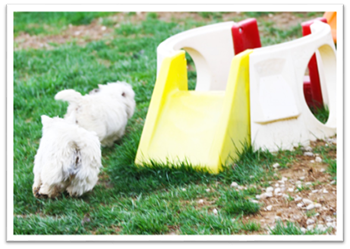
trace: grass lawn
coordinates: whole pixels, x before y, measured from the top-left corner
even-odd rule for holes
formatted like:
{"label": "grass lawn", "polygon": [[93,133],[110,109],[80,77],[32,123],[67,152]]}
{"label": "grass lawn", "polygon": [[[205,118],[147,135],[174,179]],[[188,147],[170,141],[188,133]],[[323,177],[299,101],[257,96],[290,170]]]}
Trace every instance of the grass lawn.
{"label": "grass lawn", "polygon": [[[267,151],[253,151],[248,145],[235,164],[226,166],[224,171],[217,175],[196,171],[185,164],[174,170],[160,165],[139,169],[133,164],[156,78],[156,47],[165,39],[180,32],[196,27],[229,20],[238,21],[251,17],[257,18],[263,47],[302,37],[300,22],[322,16],[322,13],[290,13],[290,21],[280,24],[274,13],[241,13],[232,15],[228,13],[185,13],[172,16],[167,16],[156,13],[87,13],[45,13],[15,13],[14,18],[14,97],[14,164],[13,173],[14,201],[13,219],[15,235],[104,234],[176,234],[180,235],[229,234],[302,234],[299,227],[294,223],[280,224],[266,231],[260,222],[248,218],[258,216],[264,204],[253,201],[271,181],[277,180],[278,176],[272,165],[278,162],[283,170],[292,166],[303,153],[301,146],[293,151],[282,151],[273,154]],[[55,101],[54,96],[59,90],[71,88],[85,94],[100,84],[118,80],[129,82],[135,91],[137,104],[134,116],[129,121],[125,136],[111,148],[102,148],[102,159],[103,167],[98,183],[93,190],[79,198],[71,198],[65,194],[56,199],[37,199],[32,195],[33,173],[33,162],[41,136],[41,115],[64,117],[67,107],[66,103]],[[330,155],[336,151],[336,146],[327,146],[323,144],[316,147],[326,163],[327,172],[336,181],[336,159]],[[196,74],[194,69],[189,71],[189,86],[194,89]],[[28,43],[31,39],[45,45],[33,48]],[[246,188],[238,189],[230,187],[233,181]],[[321,111],[320,118],[327,120],[327,111]],[[315,229],[305,234],[319,234],[325,233]],[[89,26],[96,33],[86,33],[84,27]],[[187,55],[188,62],[194,68],[191,58]]]}

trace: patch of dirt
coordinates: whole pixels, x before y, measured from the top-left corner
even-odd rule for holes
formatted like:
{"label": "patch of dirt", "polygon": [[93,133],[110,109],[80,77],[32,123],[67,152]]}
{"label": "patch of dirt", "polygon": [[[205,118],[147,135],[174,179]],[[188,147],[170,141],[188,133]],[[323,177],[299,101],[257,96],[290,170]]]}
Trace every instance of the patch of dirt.
{"label": "patch of dirt", "polygon": [[[114,30],[124,23],[130,23],[134,24],[143,21],[147,18],[147,12],[138,12],[134,15],[129,15],[126,13],[117,13],[114,15],[103,18],[109,22],[109,26],[104,26],[101,18],[95,19],[90,25],[80,25],[76,26],[71,24],[65,27],[61,33],[56,35],[30,35],[23,32],[14,38],[15,46],[15,50],[28,49],[28,48],[41,49],[54,49],[55,44],[59,45],[74,41],[77,44],[82,46],[89,42],[105,39],[112,39]],[[275,27],[283,29],[300,24],[303,20],[308,20],[306,13],[296,16],[292,13],[286,12],[266,15],[257,18],[259,26],[259,20],[274,22]],[[166,22],[175,21],[180,24],[185,22],[189,18],[198,21],[210,21],[212,17],[206,18],[195,12],[157,12],[157,17],[158,19]],[[222,13],[223,21],[239,21],[248,18],[242,13],[238,12]],[[50,29],[50,27],[46,27],[46,29]]]}
{"label": "patch of dirt", "polygon": [[[331,234],[336,234],[337,192],[337,187],[331,177],[326,171],[328,165],[323,162],[311,162],[316,156],[297,156],[298,162],[285,169],[275,170],[279,176],[279,180],[269,182],[269,186],[273,188],[273,197],[263,197],[258,201],[264,205],[258,214],[252,217],[248,216],[251,220],[261,224],[262,228],[268,231],[268,227],[272,228],[276,226],[277,219],[284,222],[288,221],[299,224],[304,230],[317,228],[322,229],[331,228]],[[321,145],[325,145],[326,141],[311,142],[311,149]],[[330,150],[327,156],[333,159],[336,159],[336,151]],[[278,188],[281,190],[277,194],[274,192]],[[268,188],[264,188],[263,193]],[[313,209],[310,204],[314,205]]]}
{"label": "patch of dirt", "polygon": [[164,235],[180,235],[179,227],[180,229],[180,227],[176,225],[168,225],[169,231],[167,234]]}
{"label": "patch of dirt", "polygon": [[[260,231],[242,231],[244,234],[255,235],[269,234],[271,229],[275,227],[278,221],[282,221],[285,226],[287,221],[291,222],[297,225],[304,231],[317,229],[319,231],[324,231],[331,235],[337,234],[337,187],[330,174],[326,172],[329,165],[324,162],[318,162],[315,158],[321,156],[314,152],[312,156],[304,155],[296,156],[294,163],[287,168],[276,168],[275,173],[278,179],[269,181],[269,187],[261,188],[262,193],[259,197],[257,202],[263,205],[257,214],[244,215],[241,220],[243,223],[254,222],[261,225]],[[313,151],[322,146],[331,148],[327,151],[327,158],[336,159],[336,138],[333,138],[328,141],[319,140],[310,143],[310,148],[304,148],[305,153]],[[209,213],[216,213],[217,209],[215,199],[201,198],[196,199],[194,207],[198,210],[207,209]],[[267,188],[273,188],[271,197],[262,196],[267,190]],[[185,205],[193,205],[192,201],[187,200],[182,202]],[[256,185],[248,186],[236,186],[240,189],[245,189]],[[176,229],[168,234],[175,235],[179,233]]]}
{"label": "patch of dirt", "polygon": [[63,30],[61,34],[55,35],[47,35],[49,36],[37,35],[39,36],[34,35],[32,36],[26,33],[20,33],[14,40],[16,45],[15,50],[25,49],[29,48],[40,49],[44,48],[51,49],[55,46],[52,44],[63,44],[69,42],[75,42],[79,45],[84,45],[88,42],[95,41],[108,38],[110,36],[114,29],[101,25],[98,19],[95,19],[91,24],[87,25],[78,25],[80,26],[69,25]]}
{"label": "patch of dirt", "polygon": [[215,208],[214,203],[215,205],[216,201],[215,199],[210,201],[206,198],[202,198],[202,199],[197,200],[197,206],[196,204],[195,209],[200,210],[198,209],[203,209],[203,207],[211,207],[209,208],[208,209],[209,212],[213,212],[213,211]]}
{"label": "patch of dirt", "polygon": [[[295,12],[280,12],[282,13],[270,14],[262,17],[261,19],[265,22],[272,22],[276,28],[283,29],[287,29],[291,27],[299,25],[306,20],[310,20],[313,18],[308,18],[306,12],[297,13],[300,15],[298,16],[295,15]],[[322,14],[319,15],[322,16]]]}

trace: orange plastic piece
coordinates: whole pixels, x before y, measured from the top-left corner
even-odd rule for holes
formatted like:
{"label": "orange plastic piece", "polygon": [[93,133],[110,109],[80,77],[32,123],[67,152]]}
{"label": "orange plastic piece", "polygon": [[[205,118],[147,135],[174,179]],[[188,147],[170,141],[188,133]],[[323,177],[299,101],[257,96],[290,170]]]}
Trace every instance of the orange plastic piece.
{"label": "orange plastic piece", "polygon": [[337,33],[336,35],[337,26],[336,22],[337,12],[325,12],[323,16],[324,17],[327,19],[327,23],[330,25],[332,34],[333,41],[336,43],[337,41]]}

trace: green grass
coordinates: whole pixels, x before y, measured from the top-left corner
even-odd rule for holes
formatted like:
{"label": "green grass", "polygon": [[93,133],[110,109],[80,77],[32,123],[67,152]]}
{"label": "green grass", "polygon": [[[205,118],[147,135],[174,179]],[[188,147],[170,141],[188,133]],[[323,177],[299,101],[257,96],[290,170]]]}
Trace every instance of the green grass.
{"label": "green grass", "polygon": [[[238,215],[240,214],[245,215],[253,214],[258,212],[260,208],[260,205],[252,202],[248,199],[249,197],[249,193],[248,195],[246,191],[227,191],[223,196],[222,195],[218,201],[218,205],[222,205],[223,209],[227,214]],[[253,193],[253,196],[255,196],[254,194],[258,194],[257,193]]]}
{"label": "green grass", "polygon": [[199,16],[203,17],[204,18],[213,19],[215,20],[220,19],[222,18],[222,14],[224,13],[221,12],[198,12]]}
{"label": "green grass", "polygon": [[323,146],[318,146],[314,151],[314,152],[319,154],[323,161],[325,163],[328,165],[326,171],[326,172],[330,174],[332,179],[335,180],[337,180],[337,162],[336,158],[333,157],[335,156],[331,156],[331,152],[336,153],[337,149],[337,146],[334,144],[326,144],[329,146],[321,145]]}
{"label": "green grass", "polygon": [[[278,162],[283,167],[288,167],[301,152],[300,148],[293,151],[279,151],[276,155],[266,151],[253,151],[252,147],[246,145],[235,164],[225,166],[223,172],[215,175],[194,170],[187,162],[172,168],[154,163],[145,167],[135,167],[134,160],[153,90],[156,74],[156,49],[159,43],[170,36],[193,27],[207,24],[192,19],[179,23],[172,21],[167,22],[159,20],[157,13],[148,13],[147,18],[134,25],[127,21],[114,28],[113,39],[90,42],[83,46],[78,46],[73,40],[49,50],[26,49],[14,51],[14,158],[14,184],[13,209],[14,234],[171,234],[247,234],[261,230],[260,224],[252,222],[243,222],[242,216],[259,213],[260,205],[248,201],[261,192],[258,188],[236,191],[229,186],[234,181],[241,185],[250,185],[265,186],[273,177],[272,164]],[[40,116],[44,114],[50,116],[64,116],[68,104],[54,100],[54,94],[63,89],[72,88],[84,94],[101,84],[123,79],[131,84],[135,92],[137,105],[134,116],[129,121],[125,136],[111,148],[102,148],[102,162],[104,166],[100,176],[100,183],[93,190],[79,198],[71,198],[64,193],[56,199],[37,199],[33,197],[31,189],[33,181],[33,162],[41,136]],[[102,24],[114,27],[107,17],[112,13],[73,13],[69,12],[49,13],[15,13],[15,35],[24,32],[34,35],[45,35],[58,32],[71,23],[75,25],[88,24],[95,18],[103,17]],[[189,88],[194,90],[196,79],[195,66],[190,56],[185,55],[194,70],[189,71]],[[202,17],[211,19],[207,22],[221,22],[222,13],[201,13]],[[289,39],[288,35],[275,29],[280,40]],[[199,199],[205,200],[203,205],[198,204]],[[266,14],[256,14],[258,19]],[[214,208],[218,210],[217,214],[212,213]],[[259,25],[265,25],[262,20]],[[296,32],[291,28],[290,33]]]}
{"label": "green grass", "polygon": [[75,25],[85,25],[90,24],[92,20],[99,17],[103,17],[108,16],[114,14],[114,12],[14,12],[14,36],[16,37],[20,32],[24,32],[33,35],[43,34],[45,35],[52,34],[56,34],[63,30],[66,26],[70,24]]}
{"label": "green grass", "polygon": [[329,115],[329,110],[327,106],[323,106],[319,108],[313,108],[311,109],[314,115],[318,120],[324,124],[327,122]]}
{"label": "green grass", "polygon": [[331,230],[330,228],[325,230],[326,231],[322,231],[316,228],[311,229],[304,232],[301,229],[298,225],[292,222],[287,221],[285,225],[283,222],[277,222],[275,227],[272,230],[270,227],[270,234],[275,235],[320,235],[327,234]]}
{"label": "green grass", "polygon": [[337,180],[337,161],[335,159],[331,159],[327,158],[323,161],[329,165],[327,169],[327,171],[332,177],[332,179]]}
{"label": "green grass", "polygon": [[306,211],[306,215],[309,219],[310,218],[316,215],[318,213],[314,210],[310,210]]}

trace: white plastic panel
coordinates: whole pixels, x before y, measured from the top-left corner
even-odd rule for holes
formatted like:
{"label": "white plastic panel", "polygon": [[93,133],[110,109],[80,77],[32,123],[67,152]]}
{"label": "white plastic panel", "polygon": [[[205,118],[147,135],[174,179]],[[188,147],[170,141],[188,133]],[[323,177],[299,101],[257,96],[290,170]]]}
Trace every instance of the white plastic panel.
{"label": "white plastic panel", "polygon": [[[334,135],[336,131],[336,67],[335,63],[336,59],[336,54],[329,25],[318,21],[311,25],[312,34],[308,36],[289,42],[272,46],[255,49],[250,56],[250,96],[251,118],[251,135],[252,143],[255,149],[261,148],[276,151],[279,149],[291,149],[299,144],[307,145],[309,141]],[[303,86],[303,79],[306,68],[311,57],[318,49],[319,51],[319,56],[322,60],[322,70],[324,87],[322,89],[328,97],[330,114],[327,123],[323,124],[316,119],[309,109],[304,99]]]}
{"label": "white plastic panel", "polygon": [[234,51],[231,31],[231,27],[235,24],[232,21],[209,25],[203,27],[197,28],[180,33],[169,38],[160,44],[157,49],[157,69],[159,73],[161,62],[163,61],[164,57],[169,55],[174,51],[182,49],[188,52],[194,61],[197,73],[197,78],[196,91],[221,90],[225,90],[229,73],[231,62],[234,55]]}
{"label": "white plastic panel", "polygon": [[259,120],[255,120],[255,122],[265,123],[290,118],[296,117],[300,115],[293,92],[290,86],[286,80],[280,75],[275,75],[271,76],[261,77],[259,81],[259,97],[258,101],[261,106],[263,119]]}
{"label": "white plastic panel", "polygon": [[325,72],[322,59],[320,54],[318,50],[317,50],[316,54],[316,58],[320,83],[322,95],[322,97],[324,105],[328,106],[329,104],[328,94],[326,85],[325,81],[325,77],[324,72]]}

